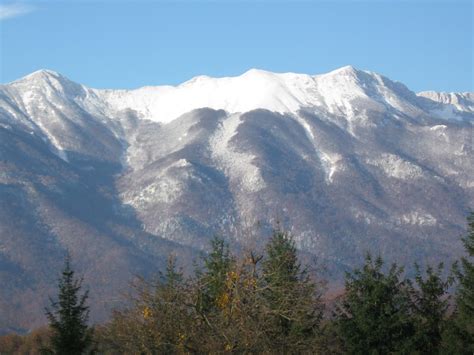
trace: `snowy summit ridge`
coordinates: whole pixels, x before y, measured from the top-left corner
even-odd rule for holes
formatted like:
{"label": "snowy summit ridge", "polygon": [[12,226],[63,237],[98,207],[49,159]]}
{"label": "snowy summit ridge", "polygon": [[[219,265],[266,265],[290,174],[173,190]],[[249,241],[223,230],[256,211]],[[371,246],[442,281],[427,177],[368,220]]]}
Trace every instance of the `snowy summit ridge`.
{"label": "snowy summit ridge", "polygon": [[[275,73],[258,69],[251,69],[239,76],[216,78],[205,76],[197,76],[177,86],[147,86],[132,90],[113,90],[91,89],[73,82],[56,72],[49,70],[40,70],[10,84],[8,86],[29,86],[27,92],[37,89],[48,90],[48,96],[52,96],[54,91],[72,96],[79,105],[87,108],[94,107],[103,112],[118,111],[128,109],[136,111],[142,118],[163,123],[167,123],[192,110],[205,107],[224,110],[230,113],[245,112],[260,109],[281,113],[293,113],[303,108],[314,108],[333,115],[342,115],[349,118],[359,115],[368,109],[383,112],[387,110],[394,111],[408,111],[412,114],[422,115],[425,110],[442,118],[456,118],[456,113],[464,110],[471,111],[473,106],[471,93],[463,96],[465,106],[447,99],[445,95],[434,93],[417,95],[401,84],[376,73],[357,69],[351,66],[346,66],[325,74],[314,75],[291,73]],[[450,105],[449,109],[439,109],[436,104]],[[426,101],[430,101],[432,105],[427,105]]]}

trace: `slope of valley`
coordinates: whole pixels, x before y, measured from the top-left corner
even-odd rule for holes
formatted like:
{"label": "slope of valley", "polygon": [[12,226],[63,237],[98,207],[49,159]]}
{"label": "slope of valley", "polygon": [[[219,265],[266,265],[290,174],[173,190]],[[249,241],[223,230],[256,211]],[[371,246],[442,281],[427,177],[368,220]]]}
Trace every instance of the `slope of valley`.
{"label": "slope of valley", "polygon": [[0,294],[0,329],[27,329],[45,322],[42,312],[48,296],[54,294],[56,277],[68,249],[91,290],[92,316],[96,321],[105,319],[109,310],[121,302],[120,291],[125,290],[133,275],[152,275],[160,269],[171,251],[188,263],[208,246],[208,240],[218,233],[242,248],[251,243],[263,244],[278,219],[293,234],[301,251],[328,267],[327,278],[336,285],[345,271],[359,263],[366,250],[380,253],[389,261],[405,263],[451,261],[463,252],[459,239],[465,228],[465,218],[474,204],[474,93],[414,93],[401,84],[375,73],[345,67],[324,75],[278,74],[253,69],[236,78],[197,77],[178,86],[145,87],[135,90],[102,90],[87,88],[49,70],[40,71],[0,87]]}

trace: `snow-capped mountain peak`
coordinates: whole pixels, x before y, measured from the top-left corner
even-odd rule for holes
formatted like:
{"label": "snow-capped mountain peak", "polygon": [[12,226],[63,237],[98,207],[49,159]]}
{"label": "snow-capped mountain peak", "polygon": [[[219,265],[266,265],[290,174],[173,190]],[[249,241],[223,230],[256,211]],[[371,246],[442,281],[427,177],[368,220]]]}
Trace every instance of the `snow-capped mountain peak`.
{"label": "snow-capped mountain peak", "polygon": [[[354,110],[354,105],[357,100],[365,109],[384,111],[388,108],[416,110],[416,102],[405,102],[407,97],[416,99],[416,95],[404,87],[377,74],[356,69],[350,65],[325,74],[312,76],[312,75],[292,73],[275,73],[258,69],[251,69],[239,76],[216,78],[205,76],[198,76],[178,86],[167,86],[145,87],[134,90],[96,90],[95,93],[111,106],[120,109],[130,108],[138,112],[145,118],[155,121],[166,123],[171,121],[183,114],[197,108],[207,107],[215,109],[222,109],[229,112],[246,112],[256,109],[265,109],[280,113],[295,112],[302,108],[316,108],[333,114],[351,117],[361,110]],[[397,92],[401,90],[402,96]]]}
{"label": "snow-capped mountain peak", "polygon": [[281,113],[295,111],[307,102],[305,90],[296,82],[294,78],[304,76],[307,81],[312,81],[311,76],[295,74],[278,74],[256,69],[252,69],[239,76],[233,77],[214,78],[206,76],[198,76],[178,86],[168,86],[146,87],[134,90],[123,90],[117,91],[105,90],[97,90],[96,93],[112,106],[121,109],[131,108],[142,114],[144,118],[166,123],[171,121],[181,115],[194,109],[205,107],[216,109],[223,109],[229,112],[245,112],[261,108]]}
{"label": "snow-capped mountain peak", "polygon": [[18,80],[17,80],[12,83],[18,82],[24,80],[31,80],[35,81],[39,80],[43,80],[51,78],[66,78],[59,73],[55,71],[47,69],[41,69],[36,71],[35,71]]}
{"label": "snow-capped mountain peak", "polygon": [[58,89],[56,90],[61,90],[63,86],[68,84],[79,85],[70,80],[66,77],[59,73],[55,71],[47,69],[42,69],[36,71],[10,83],[9,86],[16,87],[22,87],[26,86],[42,88],[46,85]]}
{"label": "snow-capped mountain peak", "polygon": [[12,82],[4,86],[11,90],[16,91],[21,95],[42,97],[40,96],[46,96],[50,99],[55,96],[61,99],[72,99],[77,96],[83,96],[87,88],[80,84],[76,83],[59,73],[48,69],[41,69],[30,74],[22,78]]}
{"label": "snow-capped mountain peak", "polygon": [[[270,235],[276,217],[294,234],[297,245],[309,258],[314,256],[330,267],[327,274],[342,278],[345,270],[354,267],[367,250],[382,249],[388,262],[397,261],[402,254],[407,264],[418,259],[449,263],[461,254],[462,247],[458,237],[465,228],[465,217],[474,202],[474,157],[472,149],[473,94],[414,93],[401,84],[375,73],[347,66],[326,74],[274,73],[254,68],[236,77],[217,78],[198,76],[177,86],[150,86],[132,90],[101,90],[88,88],[52,71],[42,70],[7,85],[0,85],[0,263],[7,259],[10,273],[0,273],[0,282],[9,298],[18,298],[11,320],[31,309],[32,298],[22,298],[26,290],[43,290],[41,294],[27,292],[35,299],[46,299],[50,280],[48,272],[66,249],[72,250],[91,276],[91,289],[103,290],[104,299],[112,300],[128,281],[129,273],[152,272],[171,250],[183,260],[190,260],[208,245],[207,238],[219,234],[241,246],[263,242]],[[10,280],[28,280],[21,287]],[[111,280],[104,289],[104,274]],[[43,319],[40,307],[34,318]],[[461,119],[441,121],[439,117]]]}
{"label": "snow-capped mountain peak", "polygon": [[435,102],[445,105],[449,105],[450,107],[463,112],[467,112],[474,113],[474,93],[465,92],[463,93],[450,93],[444,92],[426,91],[416,94],[421,97],[427,98]]}
{"label": "snow-capped mountain peak", "polygon": [[239,76],[215,78],[207,76],[197,76],[177,86],[148,86],[132,90],[108,90],[90,89],[82,85],[75,83],[58,73],[50,70],[41,70],[4,86],[17,92],[16,97],[23,97],[26,104],[34,98],[46,97],[48,101],[54,102],[53,96],[59,101],[73,100],[75,104],[89,109],[94,108],[112,117],[119,111],[130,109],[136,111],[142,118],[163,123],[167,123],[192,110],[205,107],[224,110],[230,113],[247,112],[256,109],[265,109],[280,113],[295,113],[302,108],[317,110],[349,120],[358,117],[366,117],[369,111],[383,113],[387,111],[405,113],[416,117],[429,114],[444,118],[456,117],[457,111],[467,111],[461,106],[468,101],[464,96],[449,98],[440,94],[430,94],[422,93],[418,96],[403,85],[376,73],[345,66],[325,74],[315,75],[292,73],[276,73],[258,69],[251,69]]}

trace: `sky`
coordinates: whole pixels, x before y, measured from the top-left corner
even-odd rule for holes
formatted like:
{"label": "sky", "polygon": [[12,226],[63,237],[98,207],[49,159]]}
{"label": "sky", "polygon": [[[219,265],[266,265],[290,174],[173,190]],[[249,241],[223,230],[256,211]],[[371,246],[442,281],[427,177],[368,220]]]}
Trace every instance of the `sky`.
{"label": "sky", "polygon": [[239,75],[252,67],[277,72],[294,72],[310,74],[324,73],[346,65],[377,72],[405,84],[413,91],[433,90],[440,91],[473,91],[473,1],[451,0],[380,0],[362,1],[258,0],[234,1],[176,0],[172,1],[150,0],[103,0],[99,1],[85,0],[18,1],[0,0],[0,83],[6,83],[43,68],[57,71],[75,81],[96,88],[134,88],[148,85],[179,84],[199,74],[219,77]]}

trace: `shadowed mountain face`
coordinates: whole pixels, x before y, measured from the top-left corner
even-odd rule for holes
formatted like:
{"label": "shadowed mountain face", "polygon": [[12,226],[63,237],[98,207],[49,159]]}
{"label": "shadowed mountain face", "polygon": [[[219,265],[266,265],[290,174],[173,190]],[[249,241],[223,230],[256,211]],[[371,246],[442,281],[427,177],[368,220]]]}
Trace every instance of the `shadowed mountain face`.
{"label": "shadowed mountain face", "polygon": [[344,271],[358,264],[367,250],[382,254],[388,261],[433,263],[452,260],[463,252],[458,238],[465,228],[465,218],[474,201],[473,94],[414,93],[401,84],[374,73],[346,67],[324,75],[278,74],[255,70],[234,78],[197,77],[177,87],[148,87],[130,91],[89,89],[51,71],[39,71],[13,83],[0,86],[0,285],[0,329],[26,329],[44,323],[43,311],[48,295],[54,295],[56,279],[65,253],[68,249],[91,291],[92,319],[103,320],[110,309],[121,303],[120,293],[135,274],[149,276],[161,268],[170,252],[176,252],[186,265],[207,246],[210,237],[220,233],[239,246],[263,244],[277,219],[292,232],[300,249],[328,267],[330,281],[336,284]]}

